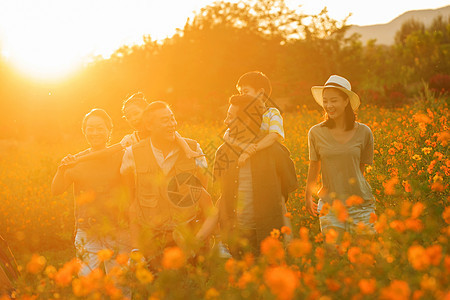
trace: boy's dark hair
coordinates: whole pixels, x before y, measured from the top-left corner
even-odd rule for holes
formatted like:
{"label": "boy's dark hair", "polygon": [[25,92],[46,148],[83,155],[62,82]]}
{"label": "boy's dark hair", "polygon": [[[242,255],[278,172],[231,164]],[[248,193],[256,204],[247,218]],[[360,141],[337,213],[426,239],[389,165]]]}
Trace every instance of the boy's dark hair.
{"label": "boy's dark hair", "polygon": [[272,88],[270,81],[267,76],[263,73],[259,71],[252,71],[244,74],[239,78],[235,88],[239,89],[244,86],[249,86],[255,89],[255,90],[264,89],[264,93],[267,98],[271,96]]}
{"label": "boy's dark hair", "polygon": [[124,113],[125,109],[128,105],[136,105],[143,109],[145,109],[148,105],[148,103],[143,93],[142,92],[138,92],[136,93],[124,100],[122,108],[122,113]]}
{"label": "boy's dark hair", "polygon": [[[347,131],[353,129],[355,124],[356,119],[356,115],[351,106],[350,100],[344,110],[345,124],[345,130]],[[321,125],[329,128],[333,128],[336,126],[334,120],[330,118],[326,113],[325,116],[325,122]],[[343,99],[347,99],[348,95],[344,92],[336,88],[330,87],[328,87],[323,90],[328,89],[332,89],[338,92]]]}
{"label": "boy's dark hair", "polygon": [[91,116],[95,116],[99,117],[104,120],[106,126],[109,131],[111,131],[113,127],[113,122],[111,118],[106,112],[105,110],[97,108],[94,108],[84,116],[82,123],[82,132],[85,133],[86,125],[87,121]]}

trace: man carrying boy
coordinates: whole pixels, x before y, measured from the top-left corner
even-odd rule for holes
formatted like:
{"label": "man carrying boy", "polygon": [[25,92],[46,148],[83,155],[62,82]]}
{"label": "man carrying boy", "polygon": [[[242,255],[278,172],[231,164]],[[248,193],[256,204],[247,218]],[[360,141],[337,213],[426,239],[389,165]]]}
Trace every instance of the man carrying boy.
{"label": "man carrying boy", "polygon": [[[275,143],[256,152],[239,167],[237,161],[242,152],[242,148],[226,142],[217,149],[214,164],[214,178],[220,190],[220,197],[217,203],[223,242],[227,243],[233,255],[240,255],[245,251],[249,250],[255,254],[259,255],[259,244],[274,229],[279,229],[283,226],[290,226],[289,220],[285,217],[286,211],[285,203],[288,194],[297,188],[297,181],[294,164],[290,158],[290,152],[279,143]],[[230,98],[230,103],[226,119],[223,121],[229,130],[229,137],[236,144],[242,144],[249,140],[257,141],[262,117],[261,111],[257,108],[258,104],[250,95],[235,95]],[[285,236],[285,241],[289,240],[289,236]]]}
{"label": "man carrying boy", "polygon": [[270,99],[272,88],[270,81],[264,73],[257,71],[252,71],[244,74],[239,78],[236,87],[241,95],[248,95],[253,98],[257,107],[261,110],[262,118],[260,129],[261,134],[265,136],[256,143],[251,143],[239,144],[229,136],[229,130],[225,133],[224,140],[228,143],[237,146],[243,150],[243,152],[239,158],[238,164],[242,166],[248,158],[257,152],[270,146],[277,141],[283,141],[285,137],[283,125],[283,119],[278,109],[274,107],[267,108],[266,103]]}

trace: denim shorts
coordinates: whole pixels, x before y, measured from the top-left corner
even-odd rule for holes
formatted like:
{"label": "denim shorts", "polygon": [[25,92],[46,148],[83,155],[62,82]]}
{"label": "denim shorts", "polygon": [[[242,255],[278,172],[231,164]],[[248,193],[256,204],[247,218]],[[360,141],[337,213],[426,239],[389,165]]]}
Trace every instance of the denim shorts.
{"label": "denim shorts", "polygon": [[[368,234],[372,234],[376,233],[374,228],[374,224],[369,222],[371,214],[375,212],[375,204],[374,200],[366,200],[363,204],[347,207],[348,215],[347,221],[343,222],[338,219],[336,215],[330,207],[328,214],[319,217],[321,230],[322,232],[326,231],[330,227],[339,228],[343,230],[354,234],[359,223],[363,223]],[[322,210],[323,206],[326,202],[319,198],[318,207],[318,213]]]}

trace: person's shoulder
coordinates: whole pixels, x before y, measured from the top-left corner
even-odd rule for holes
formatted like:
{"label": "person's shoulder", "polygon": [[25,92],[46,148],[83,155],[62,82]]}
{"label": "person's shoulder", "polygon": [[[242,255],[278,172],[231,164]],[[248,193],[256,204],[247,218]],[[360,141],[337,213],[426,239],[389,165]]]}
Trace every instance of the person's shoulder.
{"label": "person's shoulder", "polygon": [[321,133],[324,129],[324,122],[320,122],[322,123],[319,123],[313,126],[309,129],[309,134],[316,134]]}
{"label": "person's shoulder", "polygon": [[372,134],[372,131],[368,125],[361,123],[357,122],[357,123],[360,128],[362,132]]}

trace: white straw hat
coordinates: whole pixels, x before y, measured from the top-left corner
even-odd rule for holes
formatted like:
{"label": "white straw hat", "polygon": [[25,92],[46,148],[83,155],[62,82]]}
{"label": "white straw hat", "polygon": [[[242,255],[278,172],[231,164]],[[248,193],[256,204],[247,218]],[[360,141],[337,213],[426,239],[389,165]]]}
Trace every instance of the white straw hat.
{"label": "white straw hat", "polygon": [[324,88],[331,87],[336,88],[342,91],[348,95],[350,102],[351,106],[354,111],[357,110],[360,104],[360,98],[356,93],[351,90],[351,85],[349,81],[343,77],[336,75],[331,75],[327,81],[324,86],[314,86],[310,89],[315,100],[319,105],[323,107],[323,100],[322,93]]}

